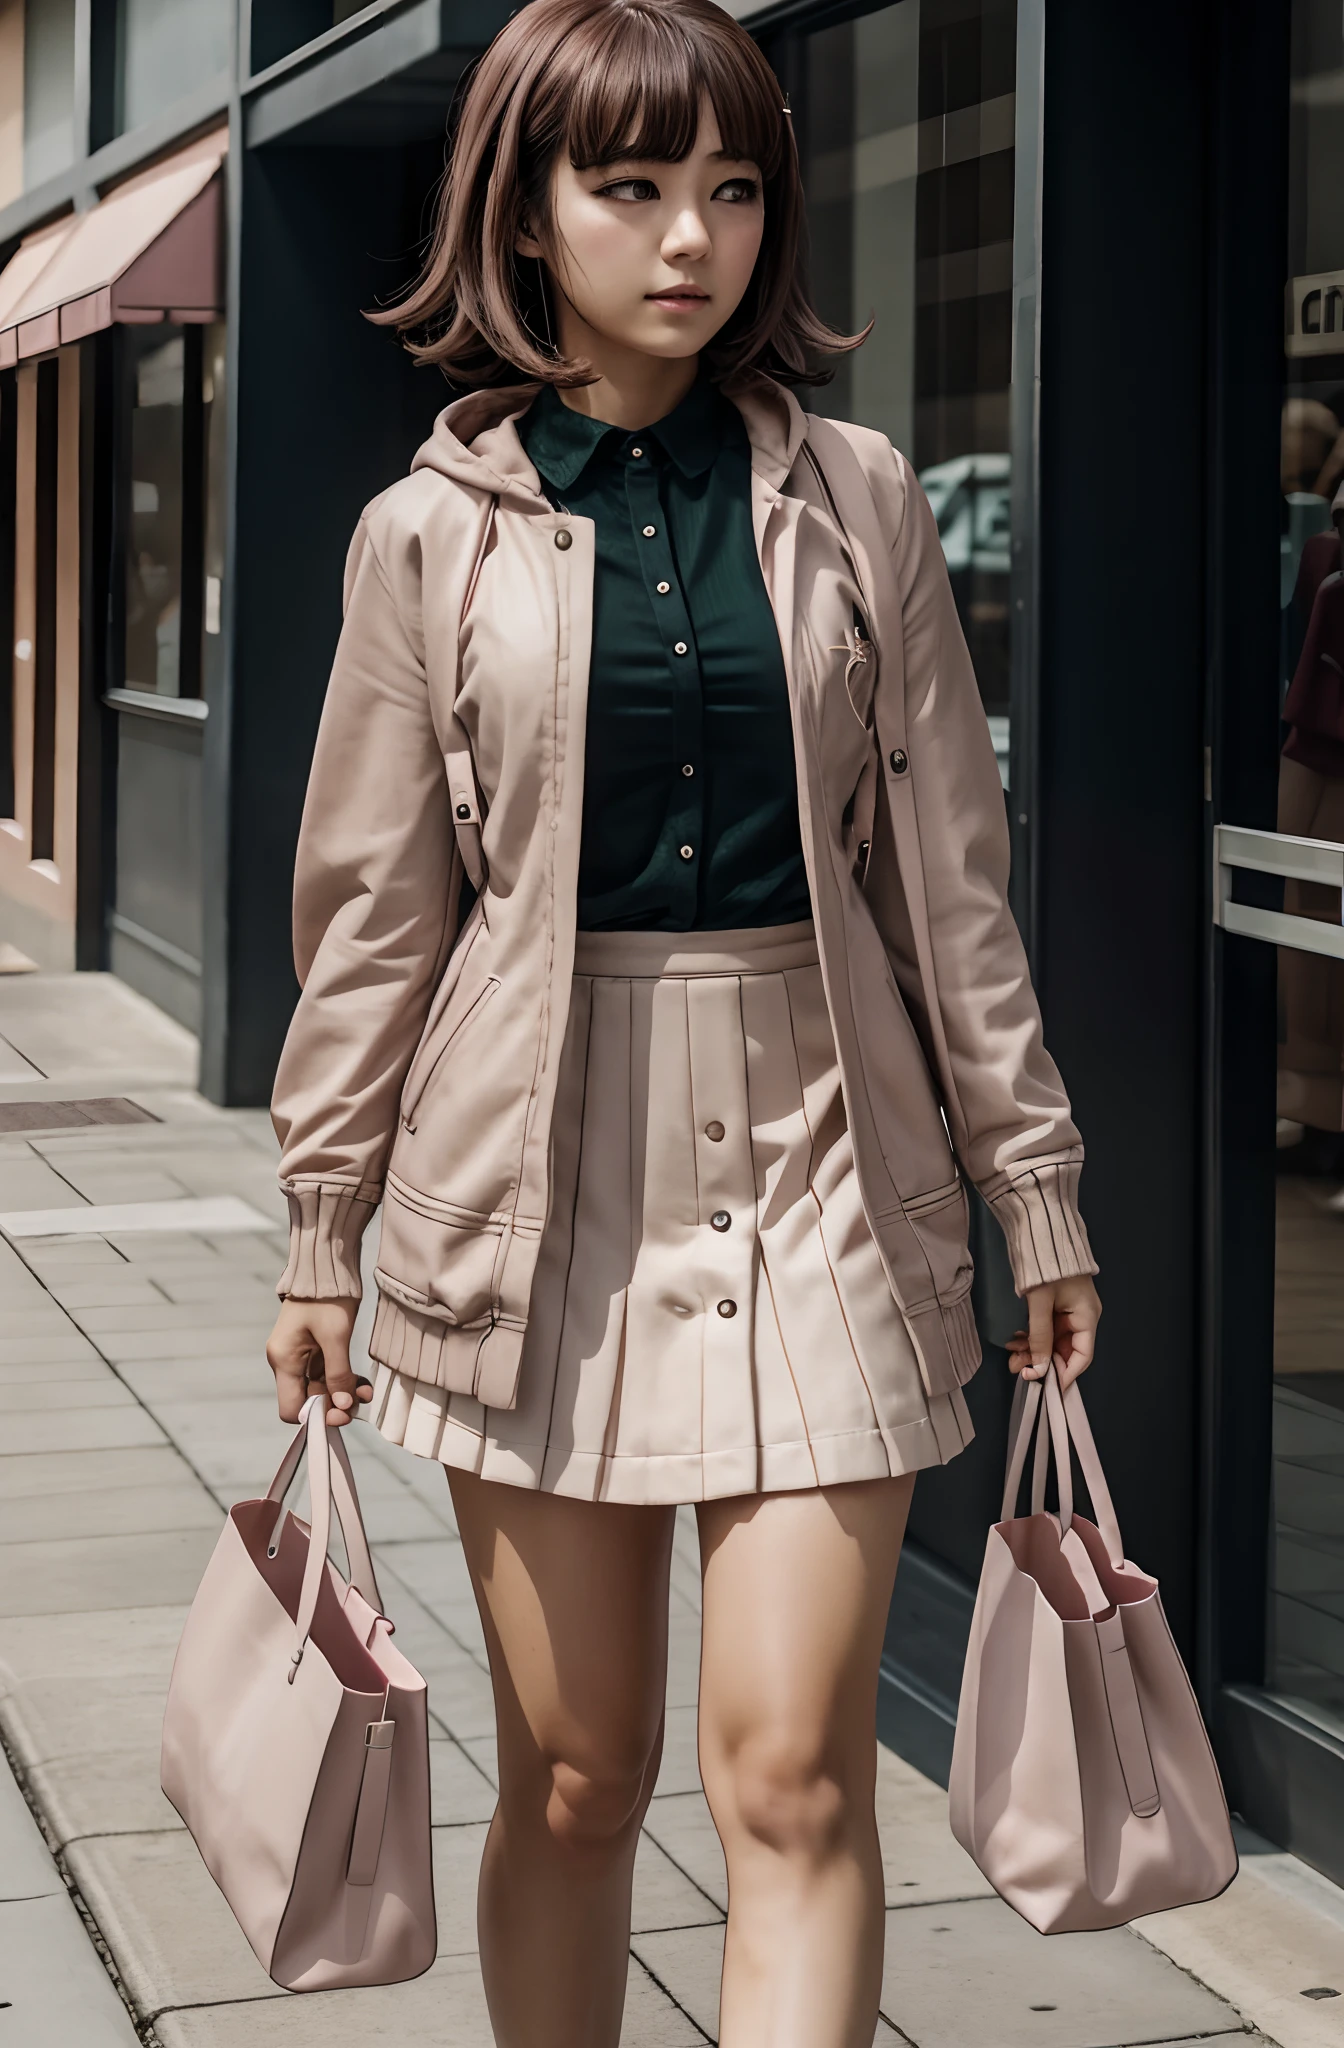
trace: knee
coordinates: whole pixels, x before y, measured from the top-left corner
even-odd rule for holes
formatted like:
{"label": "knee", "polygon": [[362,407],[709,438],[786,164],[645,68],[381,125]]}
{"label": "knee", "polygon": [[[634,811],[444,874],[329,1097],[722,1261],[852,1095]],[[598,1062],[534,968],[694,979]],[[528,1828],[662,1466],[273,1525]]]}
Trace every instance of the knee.
{"label": "knee", "polygon": [[726,1802],[737,1834],[782,1856],[813,1863],[824,1863],[848,1840],[861,1816],[862,1794],[852,1775],[821,1747],[786,1733],[762,1733],[744,1740],[726,1765]]}
{"label": "knee", "polygon": [[553,1845],[577,1853],[620,1849],[637,1833],[647,1807],[657,1769],[661,1743],[661,1729],[650,1739],[635,1737],[625,1745],[613,1742],[600,1752],[581,1744],[547,1756],[536,1752],[523,1765],[510,1769],[501,1755],[501,1806],[505,1814],[530,1831],[539,1830]]}
{"label": "knee", "polygon": [[614,1759],[598,1764],[590,1759],[578,1763],[556,1758],[550,1765],[545,1820],[548,1834],[558,1846],[578,1852],[620,1847],[639,1831],[651,1786],[649,1759],[639,1762]]}

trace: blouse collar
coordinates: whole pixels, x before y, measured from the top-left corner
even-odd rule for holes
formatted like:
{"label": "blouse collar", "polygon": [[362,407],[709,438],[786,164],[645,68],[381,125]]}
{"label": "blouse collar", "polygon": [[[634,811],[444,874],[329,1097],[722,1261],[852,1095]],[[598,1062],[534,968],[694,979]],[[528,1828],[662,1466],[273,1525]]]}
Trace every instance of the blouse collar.
{"label": "blouse collar", "polygon": [[592,418],[566,405],[554,387],[545,386],[517,428],[525,449],[538,471],[555,487],[570,487],[599,451],[620,452],[647,439],[655,442],[684,475],[695,476],[709,469],[726,442],[745,439],[739,414],[706,378],[699,377],[675,408],[654,424],[634,432]]}

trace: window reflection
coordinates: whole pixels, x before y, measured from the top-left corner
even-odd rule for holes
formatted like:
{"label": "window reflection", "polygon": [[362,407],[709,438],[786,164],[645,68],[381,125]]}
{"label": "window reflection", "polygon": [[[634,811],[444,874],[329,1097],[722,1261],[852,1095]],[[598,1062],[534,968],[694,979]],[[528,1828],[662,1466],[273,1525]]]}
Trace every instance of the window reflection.
{"label": "window reflection", "polygon": [[181,334],[140,346],[135,363],[129,442],[130,461],[124,680],[127,687],[171,696],[179,693],[182,577],[182,510],[184,374],[184,338]]}
{"label": "window reflection", "polygon": [[[1284,947],[1279,954],[1278,1133],[1274,1421],[1275,1501],[1269,1682],[1304,1711],[1338,1731],[1344,1728],[1344,961]],[[1278,829],[1294,836],[1344,842],[1344,214],[1344,24],[1336,0],[1294,0],[1285,396],[1281,420],[1280,598],[1282,607]],[[1284,885],[1284,910],[1339,927],[1340,890],[1291,880]]]}
{"label": "window reflection", "polygon": [[1016,0],[901,0],[899,4],[799,37],[796,65],[784,57],[786,75],[799,77],[794,115],[809,201],[812,282],[822,313],[848,331],[876,319],[870,339],[809,402],[820,411],[878,427],[913,461],[933,505],[1005,781],[1008,756],[1010,419]]}

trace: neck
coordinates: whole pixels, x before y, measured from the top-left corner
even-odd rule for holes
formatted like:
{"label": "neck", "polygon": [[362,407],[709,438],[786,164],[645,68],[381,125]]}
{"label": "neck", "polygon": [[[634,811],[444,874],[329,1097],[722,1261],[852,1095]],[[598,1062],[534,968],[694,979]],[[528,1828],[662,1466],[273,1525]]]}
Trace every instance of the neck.
{"label": "neck", "polygon": [[594,383],[557,393],[567,407],[595,420],[630,431],[645,428],[668,415],[692,387],[697,374],[698,356],[662,358],[617,345],[587,325],[562,298],[559,307],[559,345],[565,357],[586,359],[598,374]]}

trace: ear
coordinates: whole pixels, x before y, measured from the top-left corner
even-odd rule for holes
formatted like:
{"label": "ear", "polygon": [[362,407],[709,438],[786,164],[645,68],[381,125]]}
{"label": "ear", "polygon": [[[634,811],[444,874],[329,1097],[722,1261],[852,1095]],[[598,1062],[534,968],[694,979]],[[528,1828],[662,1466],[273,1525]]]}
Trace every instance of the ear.
{"label": "ear", "polygon": [[540,245],[531,231],[531,223],[525,215],[519,233],[515,240],[515,252],[528,258],[542,259],[543,255]]}

